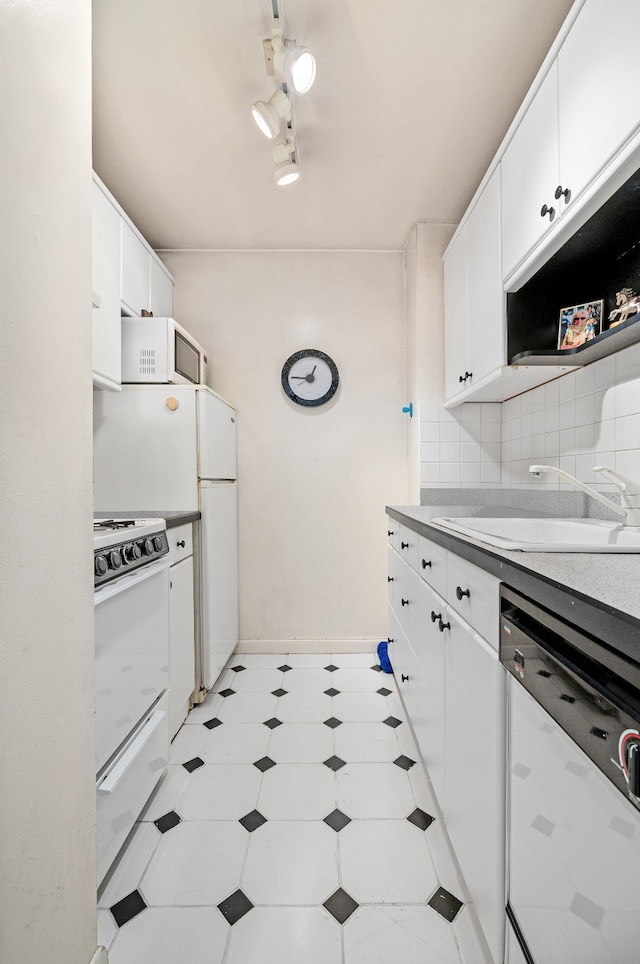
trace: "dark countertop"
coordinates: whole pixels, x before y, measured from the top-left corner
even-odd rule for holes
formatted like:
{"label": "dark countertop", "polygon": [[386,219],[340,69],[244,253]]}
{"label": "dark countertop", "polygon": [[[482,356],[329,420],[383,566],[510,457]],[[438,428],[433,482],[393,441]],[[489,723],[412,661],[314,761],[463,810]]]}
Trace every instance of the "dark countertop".
{"label": "dark countertop", "polygon": [[147,518],[151,519],[158,518],[166,520],[167,530],[183,524],[195,522],[201,519],[201,512],[192,510],[190,511],[163,511],[131,510],[133,511],[105,512],[94,513],[94,518],[109,519],[136,519]]}
{"label": "dark countertop", "polygon": [[534,599],[564,618],[605,639],[611,638],[640,655],[640,557],[640,553],[583,553],[527,552],[502,549],[484,544],[473,538],[447,531],[429,523],[436,517],[533,517],[547,514],[500,506],[452,506],[421,505],[417,506],[387,506],[386,511],[389,516],[496,576],[513,588]]}

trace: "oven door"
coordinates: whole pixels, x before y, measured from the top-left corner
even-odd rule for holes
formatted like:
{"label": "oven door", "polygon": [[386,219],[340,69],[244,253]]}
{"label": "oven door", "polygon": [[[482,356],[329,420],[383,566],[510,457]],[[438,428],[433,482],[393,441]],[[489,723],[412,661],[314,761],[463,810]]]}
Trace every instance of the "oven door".
{"label": "oven door", "polygon": [[163,558],[129,575],[125,575],[95,591],[95,600],[96,770],[98,777],[169,686],[169,558]]}

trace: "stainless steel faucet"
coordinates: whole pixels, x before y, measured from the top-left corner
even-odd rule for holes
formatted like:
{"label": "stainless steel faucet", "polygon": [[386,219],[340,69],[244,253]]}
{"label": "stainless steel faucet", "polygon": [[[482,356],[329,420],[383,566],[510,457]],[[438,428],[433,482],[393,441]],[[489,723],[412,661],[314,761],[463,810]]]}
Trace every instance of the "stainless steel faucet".
{"label": "stainless steel faucet", "polygon": [[621,506],[613,502],[599,492],[555,466],[534,464],[529,467],[529,472],[536,477],[544,473],[553,473],[563,478],[605,506],[623,519],[623,524],[627,526],[640,527],[640,485],[634,481],[605,466],[595,466],[593,471],[600,473],[620,490],[621,500]]}

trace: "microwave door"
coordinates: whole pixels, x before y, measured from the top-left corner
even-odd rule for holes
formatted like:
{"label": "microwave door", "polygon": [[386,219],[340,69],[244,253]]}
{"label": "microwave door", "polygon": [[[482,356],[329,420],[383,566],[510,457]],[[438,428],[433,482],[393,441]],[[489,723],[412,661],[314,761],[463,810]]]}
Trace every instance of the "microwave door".
{"label": "microwave door", "polygon": [[174,367],[176,373],[193,384],[198,384],[200,379],[199,364],[200,366],[200,354],[178,330],[175,330],[174,345],[175,360]]}

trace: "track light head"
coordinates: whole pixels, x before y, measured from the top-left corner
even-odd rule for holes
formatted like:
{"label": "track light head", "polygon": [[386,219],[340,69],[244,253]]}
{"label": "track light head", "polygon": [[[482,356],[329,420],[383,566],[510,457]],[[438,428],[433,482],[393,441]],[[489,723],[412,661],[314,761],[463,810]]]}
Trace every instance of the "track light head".
{"label": "track light head", "polygon": [[271,46],[273,53],[273,70],[276,77],[281,83],[290,84],[297,93],[306,93],[313,85],[316,75],[316,62],[312,53],[306,48],[299,45],[294,41],[285,40],[282,35],[282,27],[279,21],[274,21],[272,25],[272,35]]}
{"label": "track light head", "polygon": [[261,132],[270,139],[274,139],[280,134],[283,123],[288,123],[291,118],[291,105],[288,97],[283,90],[278,89],[273,95],[268,102],[258,101],[253,105],[252,112],[253,118]]}
{"label": "track light head", "polygon": [[300,172],[297,164],[291,160],[278,165],[274,172],[274,180],[278,186],[285,186],[294,182],[299,178]]}

